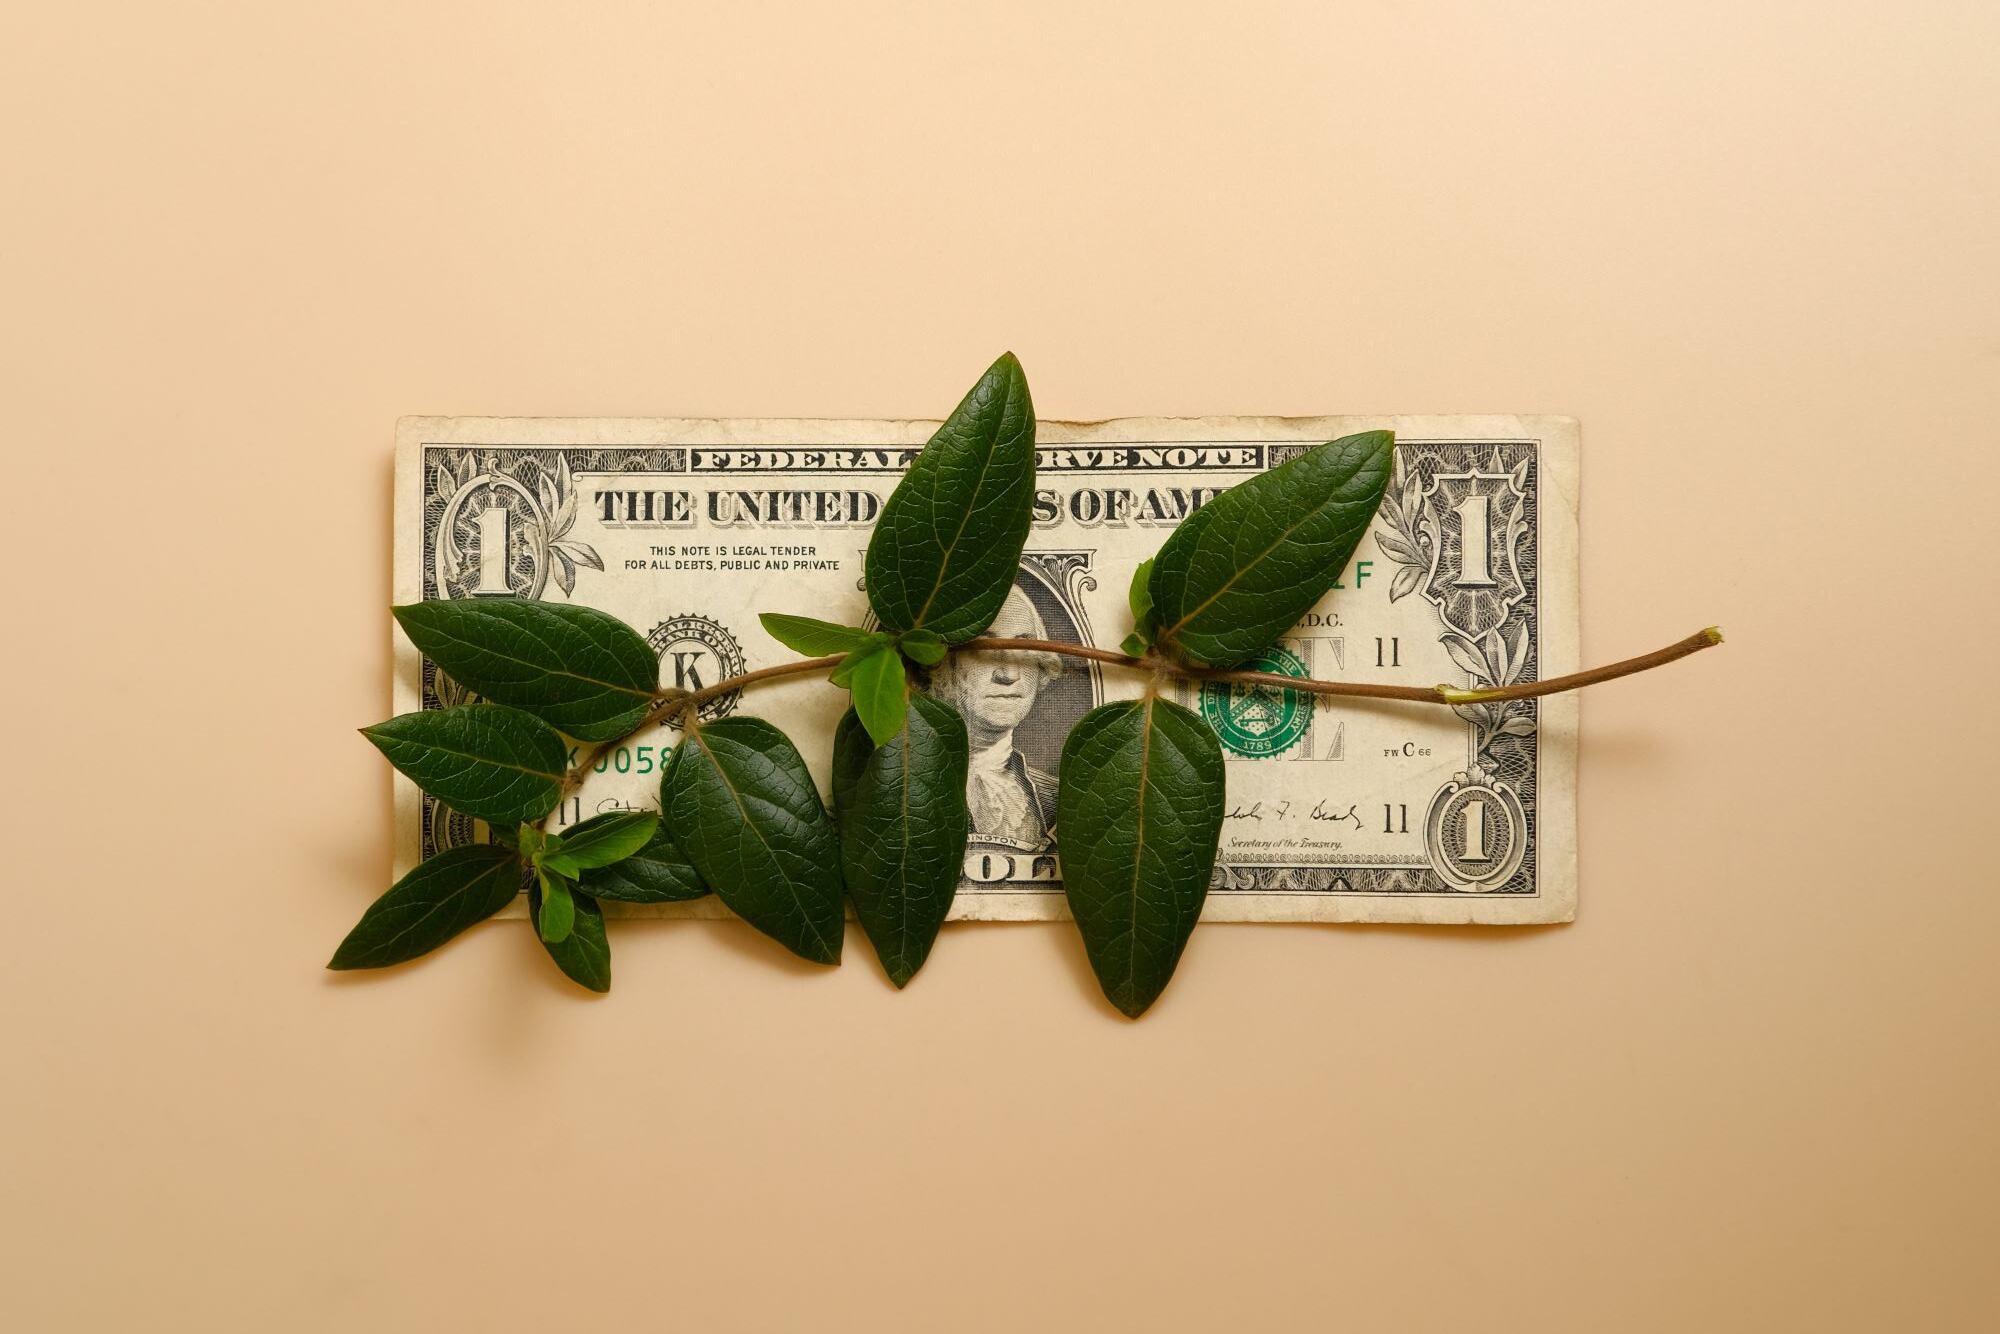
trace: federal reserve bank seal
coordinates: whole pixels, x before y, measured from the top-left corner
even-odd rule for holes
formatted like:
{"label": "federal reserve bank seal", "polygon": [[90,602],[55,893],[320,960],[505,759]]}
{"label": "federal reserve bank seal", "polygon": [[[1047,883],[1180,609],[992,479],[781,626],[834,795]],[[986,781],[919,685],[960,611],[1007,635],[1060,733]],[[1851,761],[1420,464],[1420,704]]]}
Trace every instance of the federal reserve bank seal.
{"label": "federal reserve bank seal", "polygon": [[[1208,683],[1201,687],[1200,703],[1203,716],[1229,750],[1245,757],[1267,757],[1281,754],[1300,741],[1312,720],[1312,700],[1309,695],[1272,686]],[[1310,674],[1300,658],[1281,646],[1274,646],[1258,657],[1242,664],[1241,668],[1304,678]]]}
{"label": "federal reserve bank seal", "polygon": [[[745,671],[745,659],[738,641],[720,622],[705,616],[689,614],[674,616],[656,625],[646,638],[660,658],[662,686],[695,692]],[[740,698],[740,691],[733,691],[704,702],[697,712],[702,719],[711,721],[733,712]]]}

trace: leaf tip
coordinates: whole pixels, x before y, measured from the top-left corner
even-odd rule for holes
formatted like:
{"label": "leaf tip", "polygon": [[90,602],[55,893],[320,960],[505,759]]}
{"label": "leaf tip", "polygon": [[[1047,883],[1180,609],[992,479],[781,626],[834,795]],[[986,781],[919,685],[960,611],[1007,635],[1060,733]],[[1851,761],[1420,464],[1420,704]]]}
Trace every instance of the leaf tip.
{"label": "leaf tip", "polygon": [[1010,401],[1016,397],[1025,395],[1027,391],[1027,380],[1023,366],[1016,355],[1011,350],[1002,353],[992,364],[983,378],[990,381],[1000,381],[1005,385],[1006,397]]}
{"label": "leaf tip", "polygon": [[791,947],[797,955],[809,961],[835,967],[841,963],[845,938],[845,918],[831,925],[832,929],[823,935],[816,930],[810,932],[812,939],[800,942],[807,948]]}
{"label": "leaf tip", "polygon": [[[396,738],[395,733],[389,729],[392,719],[384,722],[356,729],[359,734],[385,756],[390,756],[390,749]],[[393,756],[390,762],[395,763]]]}
{"label": "leaf tip", "polygon": [[1389,471],[1393,470],[1394,458],[1395,433],[1391,430],[1375,430],[1358,433],[1332,443],[1352,448],[1359,445],[1366,453],[1359,467],[1365,472],[1371,472],[1377,467],[1383,470],[1385,485]]}
{"label": "leaf tip", "polygon": [[1157,994],[1151,995],[1129,992],[1125,992],[1118,995],[1107,993],[1107,997],[1118,1011],[1128,1020],[1137,1020],[1146,1012],[1157,998]]}

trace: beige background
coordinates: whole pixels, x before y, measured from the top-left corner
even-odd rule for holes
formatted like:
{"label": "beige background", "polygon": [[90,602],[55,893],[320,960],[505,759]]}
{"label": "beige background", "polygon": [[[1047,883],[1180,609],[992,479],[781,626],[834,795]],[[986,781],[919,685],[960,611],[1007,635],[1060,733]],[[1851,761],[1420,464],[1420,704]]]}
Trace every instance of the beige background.
{"label": "beige background", "polygon": [[[1996,1151],[1995,579],[1995,420],[2000,417],[2000,13],[1990,3],[1077,5],[49,6],[9,13],[0,47],[7,549],[10,842],[0,1123],[0,1326],[25,1330],[353,1328],[1686,1330],[1994,1328]],[[388,770],[351,729],[386,712],[389,448],[399,413],[934,415],[1004,346],[1020,352],[1046,415],[1549,410],[1583,420],[1585,660],[1623,656],[1720,621],[1727,648],[1585,700],[1581,920],[1566,930],[1204,928],[1166,1000],[1135,1027],[1098,1000],[1068,927],[952,928],[907,994],[891,991],[856,935],[846,968],[813,972],[733,924],[633,924],[617,932],[617,993],[594,1002],[563,986],[519,924],[482,927],[421,966],[343,982],[320,964],[387,876]]]}

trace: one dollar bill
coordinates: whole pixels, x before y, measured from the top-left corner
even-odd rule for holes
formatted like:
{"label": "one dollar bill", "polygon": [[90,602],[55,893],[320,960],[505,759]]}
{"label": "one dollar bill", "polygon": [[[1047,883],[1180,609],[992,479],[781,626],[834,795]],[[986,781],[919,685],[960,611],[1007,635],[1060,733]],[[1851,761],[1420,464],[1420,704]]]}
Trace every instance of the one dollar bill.
{"label": "one dollar bill", "polygon": [[[660,654],[662,685],[693,689],[797,656],[764,633],[757,615],[774,610],[857,624],[867,616],[862,557],[881,505],[937,423],[927,421],[407,418],[398,429],[394,573],[395,599],[536,598],[598,607],[633,626]],[[1039,424],[1036,511],[1014,590],[988,634],[1115,647],[1132,627],[1125,597],[1133,571],[1180,521],[1217,492],[1326,440],[1366,429],[1394,429],[1398,465],[1374,525],[1333,592],[1249,667],[1292,676],[1402,684],[1509,685],[1577,669],[1577,425],[1566,417],[1162,418]],[[1227,761],[1229,807],[1205,916],[1211,920],[1531,923],[1570,920],[1576,904],[1574,696],[1450,707],[1185,682],[1174,689],[1219,735]],[[1043,653],[959,653],[927,683],[965,716],[973,751],[968,793],[973,830],[953,919],[1036,919],[1064,916],[1055,810],[1060,751],[1068,730],[1091,706],[1140,693],[1141,673]],[[709,702],[705,717],[752,711],[787,731],[827,791],[831,741],[846,693],[803,675]],[[678,733],[664,725],[614,747],[557,816],[559,828],[608,809],[657,809],[660,768]],[[485,831],[397,778],[398,869]],[[462,703],[466,695],[399,637],[393,671],[396,712]],[[632,912],[717,914],[714,899]]]}

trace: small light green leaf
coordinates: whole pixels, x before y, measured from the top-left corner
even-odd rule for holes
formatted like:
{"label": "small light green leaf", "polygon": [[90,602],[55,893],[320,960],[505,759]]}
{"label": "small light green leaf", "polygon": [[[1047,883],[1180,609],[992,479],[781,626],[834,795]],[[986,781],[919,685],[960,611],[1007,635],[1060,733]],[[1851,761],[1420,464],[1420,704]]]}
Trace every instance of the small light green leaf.
{"label": "small light green leaf", "polygon": [[776,613],[761,613],[759,619],[768,634],[794,651],[813,657],[850,652],[869,640],[869,631],[801,616]]}
{"label": "small light green leaf", "polygon": [[527,859],[530,866],[537,869],[548,868],[559,874],[566,874],[561,866],[564,839],[559,835],[543,832],[533,850],[529,851]]}
{"label": "small light green leaf", "polygon": [[1025,376],[1011,352],[998,359],[936,431],[884,505],[865,556],[865,585],[870,604],[884,627],[895,632],[927,628],[952,644],[977,636],[994,619],[1013,583],[1030,524],[1034,485],[1034,414]]}
{"label": "small light green leaf", "polygon": [[858,918],[891,981],[900,989],[921,968],[949,911],[962,873],[969,826],[966,792],[968,741],[964,722],[948,704],[924,695],[911,697],[907,726],[890,743],[875,745],[854,709],[843,715],[834,740],[833,787],[843,875]]}
{"label": "small light green leaf", "polygon": [[886,744],[900,732],[904,725],[907,706],[906,675],[901,654],[883,646],[856,663],[849,685],[853,705],[868,733],[878,746]]}
{"label": "small light green leaf", "polygon": [[1139,563],[1135,570],[1128,592],[1128,601],[1133,617],[1135,627],[1143,633],[1148,627],[1148,622],[1153,609],[1153,602],[1150,579],[1155,559],[1149,558]]}
{"label": "small light green leaf", "polygon": [[1235,665],[1268,647],[1337,583],[1375,513],[1393,467],[1393,433],[1373,430],[1330,442],[1222,492],[1179,526],[1162,546],[1149,579],[1156,644],[1187,663],[1215,666]]}
{"label": "small light green leaf", "polygon": [[[552,942],[544,938],[542,942],[546,951],[566,976],[593,992],[609,992],[611,983],[610,952],[602,910],[591,895],[566,891],[566,896],[573,900],[573,919],[571,927],[561,940]],[[538,923],[542,917],[544,898],[538,882],[530,885],[530,914]]]}
{"label": "small light green leaf", "polygon": [[562,835],[559,852],[555,858],[544,856],[541,865],[571,879],[586,869],[607,867],[639,851],[653,838],[659,823],[658,815],[645,812],[618,811],[602,814],[581,822]]}
{"label": "small light green leaf", "polygon": [[566,762],[566,749],[560,734],[527,712],[492,704],[475,704],[402,715],[361,731],[394,765],[426,792],[464,814],[502,826],[547,815],[556,805]]}
{"label": "small light green leaf", "polygon": [[629,732],[641,722],[658,687],[659,659],[644,639],[618,619],[581,605],[505,599],[466,599],[423,602],[391,609],[415,646],[461,685],[494,702],[525,709],[566,734],[587,741],[609,740]]}
{"label": "small light green leaf", "polygon": [[1133,617],[1135,629],[1121,641],[1121,650],[1129,656],[1142,657],[1151,648],[1155,629],[1150,579],[1154,561],[1148,558],[1138,564],[1129,587],[1128,601]]}
{"label": "small light green leaf", "polygon": [[847,654],[845,658],[831,670],[829,679],[832,684],[845,688],[849,687],[856,669],[862,661],[893,644],[894,637],[880,632],[869,636],[865,642]]}
{"label": "small light green leaf", "polygon": [[838,963],[844,926],[837,836],[802,757],[783,732],[761,718],[729,717],[694,728],[676,749],[662,782],[662,816],[681,851],[727,906],[752,925],[809,961]]}
{"label": "small light green leaf", "polygon": [[943,639],[933,632],[920,629],[905,632],[897,638],[897,646],[904,655],[923,666],[935,666],[942,662],[948,651],[948,647]]}
{"label": "small light green leaf", "polygon": [[512,851],[495,845],[477,844],[449,849],[418,865],[370,907],[339,946],[328,967],[337,970],[383,967],[411,960],[431,951],[512,901],[521,891],[523,868]]}
{"label": "small light green leaf", "polygon": [[542,869],[537,872],[540,905],[535,914],[539,935],[545,944],[556,945],[566,940],[572,932],[575,918],[575,904],[569,885],[561,876]]}
{"label": "small light green leaf", "polygon": [[1216,736],[1198,716],[1163,699],[1106,704],[1090,712],[1072,730],[1063,749],[1058,800],[1058,852],[1068,903],[1105,996],[1124,1014],[1137,1018],[1166,987],[1198,917],[1209,886],[1225,809],[1223,760]]}
{"label": "small light green leaf", "polygon": [[597,898],[641,903],[695,900],[710,892],[668,831],[663,821],[659,821],[648,844],[631,855],[608,866],[583,870],[580,880],[583,889]]}

